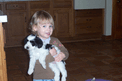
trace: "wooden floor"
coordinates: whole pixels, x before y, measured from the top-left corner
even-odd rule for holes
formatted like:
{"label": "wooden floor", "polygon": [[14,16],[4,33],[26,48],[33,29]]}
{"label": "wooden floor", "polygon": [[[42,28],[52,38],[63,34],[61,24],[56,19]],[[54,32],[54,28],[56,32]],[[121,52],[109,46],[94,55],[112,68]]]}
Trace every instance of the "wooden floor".
{"label": "wooden floor", "polygon": [[[103,79],[115,81],[122,81],[122,39],[118,40],[110,41],[88,41],[73,43],[68,43],[64,44],[65,46],[68,50],[70,54],[70,56],[66,62],[67,63],[66,66],[68,73],[67,81],[84,81],[91,78],[95,77],[99,79]],[[32,81],[32,74],[31,76],[27,75],[27,73],[29,58],[27,53],[28,52],[24,50],[23,47],[18,47],[14,48],[7,48],[5,49],[7,58],[7,67],[8,81]]]}

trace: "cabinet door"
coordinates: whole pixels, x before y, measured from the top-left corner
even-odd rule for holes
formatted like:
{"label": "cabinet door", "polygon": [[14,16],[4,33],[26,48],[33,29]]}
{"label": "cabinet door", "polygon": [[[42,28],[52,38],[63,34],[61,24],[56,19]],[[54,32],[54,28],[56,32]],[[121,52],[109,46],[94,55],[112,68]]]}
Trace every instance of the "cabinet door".
{"label": "cabinet door", "polygon": [[69,9],[57,9],[59,10],[54,10],[54,17],[55,27],[55,31],[54,29],[55,33],[54,31],[56,37],[60,38],[65,37],[71,37],[72,33],[72,25],[73,27],[72,23],[73,19],[72,21],[72,11]]}
{"label": "cabinet door", "polygon": [[15,12],[7,12],[8,20],[6,31],[7,38],[6,42],[6,46],[18,46],[22,45],[23,40],[27,34],[27,30],[26,21],[27,23],[26,18],[26,12],[23,12],[17,11]]}

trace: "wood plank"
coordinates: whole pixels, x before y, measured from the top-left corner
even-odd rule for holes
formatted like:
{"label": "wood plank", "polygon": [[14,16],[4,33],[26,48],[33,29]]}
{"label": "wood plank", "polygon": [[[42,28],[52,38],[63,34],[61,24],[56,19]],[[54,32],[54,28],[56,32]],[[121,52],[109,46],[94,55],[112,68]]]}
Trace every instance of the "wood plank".
{"label": "wood plank", "polygon": [[0,81],[7,81],[7,75],[6,62],[6,58],[4,48],[4,43],[3,36],[3,32],[2,23],[0,21]]}

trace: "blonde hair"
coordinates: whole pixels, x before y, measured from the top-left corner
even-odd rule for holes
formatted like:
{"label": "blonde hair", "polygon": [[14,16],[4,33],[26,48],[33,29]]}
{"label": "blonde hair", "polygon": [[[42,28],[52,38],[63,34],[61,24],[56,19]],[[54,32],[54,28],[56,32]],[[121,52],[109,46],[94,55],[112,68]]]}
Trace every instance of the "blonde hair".
{"label": "blonde hair", "polygon": [[47,23],[51,23],[53,26],[53,30],[54,28],[54,22],[52,16],[47,12],[43,10],[35,12],[31,19],[30,24],[29,30],[30,29],[32,33],[33,34],[37,35],[37,31],[35,31],[34,32],[33,27],[38,25],[40,23],[45,23],[43,22]]}

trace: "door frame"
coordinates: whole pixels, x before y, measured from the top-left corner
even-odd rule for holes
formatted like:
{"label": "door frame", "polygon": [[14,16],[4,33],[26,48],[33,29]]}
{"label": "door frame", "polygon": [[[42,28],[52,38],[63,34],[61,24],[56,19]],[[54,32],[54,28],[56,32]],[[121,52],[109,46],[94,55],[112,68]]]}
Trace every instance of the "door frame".
{"label": "door frame", "polygon": [[112,5],[112,39],[116,39],[116,30],[115,32],[117,25],[117,0],[113,0]]}

